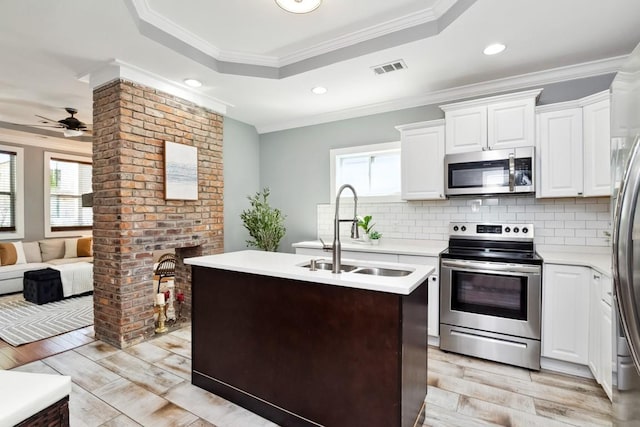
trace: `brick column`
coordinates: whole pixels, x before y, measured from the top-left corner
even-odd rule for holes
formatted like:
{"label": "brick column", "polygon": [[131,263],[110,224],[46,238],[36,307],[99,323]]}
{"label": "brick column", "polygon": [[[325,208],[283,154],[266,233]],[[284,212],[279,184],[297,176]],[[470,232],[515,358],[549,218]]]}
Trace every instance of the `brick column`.
{"label": "brick column", "polygon": [[[154,294],[152,250],[175,249],[179,258],[176,277],[176,291],[185,293],[185,304],[181,313],[189,318],[191,310],[190,268],[182,263],[182,257],[218,253],[223,251],[223,182],[222,159],[222,116],[190,102],[139,84],[117,79],[94,90],[93,125],[94,298],[95,332],[98,339],[123,349],[154,336],[153,306]],[[198,201],[164,200],[164,141],[174,142],[198,147]]]}

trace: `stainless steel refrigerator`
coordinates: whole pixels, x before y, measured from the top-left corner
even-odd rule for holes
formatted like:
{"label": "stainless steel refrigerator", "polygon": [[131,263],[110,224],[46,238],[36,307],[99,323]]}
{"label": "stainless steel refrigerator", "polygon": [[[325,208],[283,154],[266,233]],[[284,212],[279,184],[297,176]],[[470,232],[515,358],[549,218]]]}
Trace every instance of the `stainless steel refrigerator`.
{"label": "stainless steel refrigerator", "polygon": [[611,86],[611,140],[612,166],[613,254],[614,303],[613,334],[613,353],[615,357],[613,365],[613,404],[614,426],[640,426],[640,333],[640,202],[639,198],[640,186],[640,44],[632,53],[616,76]]}

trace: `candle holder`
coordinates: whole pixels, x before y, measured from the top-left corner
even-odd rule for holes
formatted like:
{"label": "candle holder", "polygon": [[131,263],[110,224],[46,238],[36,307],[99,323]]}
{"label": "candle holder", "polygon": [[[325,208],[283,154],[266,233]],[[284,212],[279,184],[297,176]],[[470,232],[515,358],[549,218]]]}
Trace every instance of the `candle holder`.
{"label": "candle holder", "polygon": [[167,320],[176,321],[176,312],[174,307],[175,291],[175,284],[173,280],[167,283],[167,288],[169,292],[169,297],[167,302],[166,315]]}
{"label": "candle holder", "polygon": [[165,325],[165,322],[166,318],[164,310],[165,306],[165,304],[157,304],[158,309],[159,307],[158,322],[158,326],[155,330],[156,333],[163,333],[168,331],[168,329]]}

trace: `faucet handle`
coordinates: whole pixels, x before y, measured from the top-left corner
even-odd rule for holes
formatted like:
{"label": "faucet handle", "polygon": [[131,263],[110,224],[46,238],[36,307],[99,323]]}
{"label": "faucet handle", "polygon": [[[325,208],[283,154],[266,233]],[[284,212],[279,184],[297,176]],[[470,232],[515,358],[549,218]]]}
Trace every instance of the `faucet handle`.
{"label": "faucet handle", "polygon": [[322,250],[327,252],[332,250],[332,245],[329,245],[324,242],[322,238],[319,238],[322,244]]}

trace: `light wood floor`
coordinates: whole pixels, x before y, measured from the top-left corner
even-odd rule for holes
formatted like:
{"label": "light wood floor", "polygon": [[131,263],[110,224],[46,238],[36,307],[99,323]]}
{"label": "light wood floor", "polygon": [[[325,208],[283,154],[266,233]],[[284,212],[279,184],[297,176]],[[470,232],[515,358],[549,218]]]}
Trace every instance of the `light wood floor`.
{"label": "light wood floor", "polygon": [[[425,426],[468,426],[472,427],[481,426],[611,426],[611,404],[604,393],[595,381],[542,371],[536,372],[465,356],[443,352],[434,347],[429,347],[427,408]],[[112,355],[125,354],[95,340],[92,326],[37,342],[17,347],[0,341],[0,368],[9,369],[20,366],[20,370],[40,370],[42,362],[29,363],[43,359],[44,363],[55,367],[58,359],[65,361],[57,370],[72,377],[74,382],[82,384],[97,369],[93,366],[84,371],[75,371],[77,365],[86,362],[82,356],[98,349]],[[125,351],[143,360],[150,360],[160,367],[172,365],[168,361],[176,355],[167,358],[167,362],[158,362],[157,349],[148,343],[143,343]],[[186,340],[180,354],[181,363],[190,365],[190,326],[150,343],[158,345],[175,334]],[[139,386],[149,389],[145,381],[163,381],[167,374],[160,371],[150,380],[138,381],[135,375],[129,379]],[[219,427],[229,425],[216,418],[196,425],[215,425]],[[71,406],[73,412],[80,411],[75,416],[81,417],[85,408],[83,402]],[[253,416],[257,422],[243,425],[273,425],[258,417]],[[133,415],[122,409],[111,410],[125,418]],[[181,406],[196,414],[195,409],[186,404]],[[139,370],[138,362],[132,364],[132,372]],[[194,388],[190,393],[194,395],[205,392]],[[167,391],[163,391],[159,396],[166,398]],[[115,367],[107,367],[122,375]],[[120,361],[115,366],[125,366]],[[202,413],[200,421],[207,418]],[[93,425],[103,425],[104,420]],[[151,368],[143,368],[144,373]],[[71,359],[73,368],[68,363]]]}

